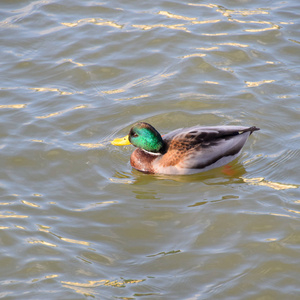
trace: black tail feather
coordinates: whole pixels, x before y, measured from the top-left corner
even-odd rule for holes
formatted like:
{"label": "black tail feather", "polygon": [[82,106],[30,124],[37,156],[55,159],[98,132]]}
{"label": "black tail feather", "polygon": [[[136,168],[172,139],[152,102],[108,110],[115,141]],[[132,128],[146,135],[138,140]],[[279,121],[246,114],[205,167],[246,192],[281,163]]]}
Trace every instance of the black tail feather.
{"label": "black tail feather", "polygon": [[246,129],[241,131],[240,133],[242,133],[250,131],[250,135],[251,134],[255,131],[257,131],[261,129],[255,126],[251,126],[253,127],[250,127]]}

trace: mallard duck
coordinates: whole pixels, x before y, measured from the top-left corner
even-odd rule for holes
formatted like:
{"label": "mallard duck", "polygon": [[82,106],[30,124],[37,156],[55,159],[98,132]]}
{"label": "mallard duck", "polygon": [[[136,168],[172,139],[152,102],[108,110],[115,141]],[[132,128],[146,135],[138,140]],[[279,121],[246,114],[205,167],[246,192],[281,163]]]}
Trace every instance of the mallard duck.
{"label": "mallard duck", "polygon": [[205,171],[225,165],[237,157],[240,153],[242,148],[250,135],[259,128],[255,127],[231,126],[220,126],[204,127],[196,126],[188,128],[180,128],[162,136],[154,127],[144,122],[140,122],[133,125],[127,137],[114,139],[111,143],[118,146],[131,144],[137,148],[132,154],[130,160],[132,167],[140,171],[147,173],[168,174],[172,175],[179,174],[193,174]]}

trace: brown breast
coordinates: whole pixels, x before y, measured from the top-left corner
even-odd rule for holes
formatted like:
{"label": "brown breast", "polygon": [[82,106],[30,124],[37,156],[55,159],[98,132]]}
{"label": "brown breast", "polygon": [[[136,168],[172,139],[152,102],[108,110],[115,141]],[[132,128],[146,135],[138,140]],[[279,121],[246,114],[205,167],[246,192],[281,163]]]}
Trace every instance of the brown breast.
{"label": "brown breast", "polygon": [[146,152],[139,148],[137,148],[131,155],[130,160],[131,166],[136,169],[143,172],[148,173],[154,173],[154,170],[152,166],[152,162],[158,157],[155,155],[151,155],[150,153]]}

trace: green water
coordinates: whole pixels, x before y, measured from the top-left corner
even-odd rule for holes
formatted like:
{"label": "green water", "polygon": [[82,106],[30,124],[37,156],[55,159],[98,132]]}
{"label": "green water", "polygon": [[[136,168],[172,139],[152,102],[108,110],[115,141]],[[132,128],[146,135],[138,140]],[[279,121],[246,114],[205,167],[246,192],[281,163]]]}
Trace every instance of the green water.
{"label": "green water", "polygon": [[[0,162],[1,166],[0,185],[0,233],[1,251],[0,299],[9,299],[289,299],[299,299],[300,291],[300,197],[299,186],[300,150],[299,111],[300,6],[297,1],[221,1],[217,2],[151,1],[6,1],[0,3],[0,77]],[[146,175],[131,169],[129,161],[133,146],[114,147],[108,141],[127,134],[132,124],[138,121],[148,121],[163,134],[178,128],[196,125],[254,125],[262,129],[249,138],[240,157],[227,167],[191,176]]]}

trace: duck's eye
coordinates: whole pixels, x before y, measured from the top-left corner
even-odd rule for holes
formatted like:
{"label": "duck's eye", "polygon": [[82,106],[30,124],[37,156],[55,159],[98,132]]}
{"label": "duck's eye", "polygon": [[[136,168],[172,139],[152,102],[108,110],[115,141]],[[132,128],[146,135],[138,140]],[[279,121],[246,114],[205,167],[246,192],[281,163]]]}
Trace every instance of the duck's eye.
{"label": "duck's eye", "polygon": [[131,136],[134,137],[138,137],[138,135],[139,134],[135,133]]}

